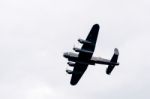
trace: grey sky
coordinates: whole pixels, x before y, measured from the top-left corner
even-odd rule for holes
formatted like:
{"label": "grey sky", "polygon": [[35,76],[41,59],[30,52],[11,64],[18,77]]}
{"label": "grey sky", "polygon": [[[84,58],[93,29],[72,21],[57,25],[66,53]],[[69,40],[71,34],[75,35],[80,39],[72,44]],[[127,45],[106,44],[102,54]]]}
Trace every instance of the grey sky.
{"label": "grey sky", "polygon": [[[149,45],[150,39],[149,29],[150,23],[150,0],[73,0],[12,0],[1,0],[0,3],[0,94],[0,99],[7,99],[58,99],[62,98],[69,99],[114,99],[144,99],[149,97],[150,87],[150,65],[149,61],[150,57],[150,49]],[[106,58],[111,58],[114,48],[117,47],[120,52],[119,60],[120,66],[115,68],[111,76],[106,75],[105,72],[106,66],[101,65],[97,65],[94,67],[90,66],[87,70],[77,86],[69,86],[70,76],[65,73],[66,65],[67,60],[62,57],[63,52],[67,51],[71,51],[74,44],[78,46],[77,39],[86,37],[93,24],[99,23],[101,27],[96,48],[94,55]]]}

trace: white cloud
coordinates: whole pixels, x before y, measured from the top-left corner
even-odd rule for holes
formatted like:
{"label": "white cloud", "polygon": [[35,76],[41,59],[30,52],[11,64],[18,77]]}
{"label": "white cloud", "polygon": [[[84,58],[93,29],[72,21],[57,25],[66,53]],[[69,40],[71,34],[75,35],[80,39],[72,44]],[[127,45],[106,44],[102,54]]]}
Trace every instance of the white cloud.
{"label": "white cloud", "polygon": [[27,98],[25,99],[43,99],[56,98],[61,98],[56,94],[60,94],[57,92],[57,93],[51,88],[48,87],[50,86],[45,86],[45,84],[41,84],[43,85],[38,85],[34,87],[36,88],[30,88],[27,93],[28,93],[27,96]]}
{"label": "white cloud", "polygon": [[[74,1],[64,0],[63,1],[57,0],[35,0],[16,0],[14,1],[7,0],[3,1],[0,1],[0,14],[1,12],[0,21],[0,88],[0,97],[4,99],[12,98],[13,99],[44,99],[53,98],[57,99],[64,98],[68,99],[71,98],[78,99],[76,98],[85,99],[93,98],[100,99],[98,98],[109,99],[123,98],[132,99],[134,98],[139,99],[149,97],[149,74],[149,62],[150,56],[149,49],[150,51],[149,42],[149,27],[150,19],[149,6],[150,2],[147,0],[128,0],[124,1],[114,0],[78,0]],[[91,27],[94,23],[99,23],[101,26],[99,37],[94,55],[109,58],[113,55],[113,48],[118,47],[120,51],[120,56],[119,58],[120,66],[115,68],[111,76],[107,76],[105,73],[106,66],[97,65],[94,67],[89,67],[77,86],[69,86],[70,77],[66,73],[65,75],[66,61],[62,56],[64,51],[70,51],[79,37],[84,39],[87,35]]]}

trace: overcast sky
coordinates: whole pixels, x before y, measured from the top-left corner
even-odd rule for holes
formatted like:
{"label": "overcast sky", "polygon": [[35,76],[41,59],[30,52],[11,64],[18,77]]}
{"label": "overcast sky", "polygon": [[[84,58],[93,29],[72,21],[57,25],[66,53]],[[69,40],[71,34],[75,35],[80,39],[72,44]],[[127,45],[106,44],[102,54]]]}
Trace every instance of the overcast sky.
{"label": "overcast sky", "polygon": [[[3,99],[144,99],[149,98],[150,86],[150,44],[150,0],[73,0],[1,0],[0,3],[0,98]],[[63,52],[72,51],[73,45],[82,46],[77,41],[78,37],[85,39],[94,23],[100,24],[100,30],[95,51],[94,56],[99,56],[110,59],[112,57],[115,46],[119,49],[120,53],[119,59],[120,65],[116,67],[110,76],[106,75],[105,72],[107,66],[102,65],[90,66],[85,73],[82,78],[76,86],[70,86],[70,75],[66,74],[65,69],[68,68],[67,64],[67,60],[63,58]]]}

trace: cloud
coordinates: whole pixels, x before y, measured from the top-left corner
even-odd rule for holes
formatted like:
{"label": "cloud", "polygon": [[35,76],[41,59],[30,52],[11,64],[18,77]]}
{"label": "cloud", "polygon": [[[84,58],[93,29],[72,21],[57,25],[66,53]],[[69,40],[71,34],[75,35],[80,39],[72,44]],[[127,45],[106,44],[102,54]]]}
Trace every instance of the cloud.
{"label": "cloud", "polygon": [[[116,0],[112,1],[108,0],[102,1],[104,0],[78,0],[74,1],[64,0],[63,1],[57,0],[43,0],[45,1],[37,0],[38,1],[32,0],[17,0],[13,1],[7,0],[0,3],[1,8],[0,25],[0,93],[0,97],[4,99],[11,99],[9,98],[18,99],[44,99],[53,98],[58,99],[62,98],[69,99],[89,99],[93,98],[98,99],[100,98],[107,99],[125,98],[130,99],[136,98],[137,99],[145,98],[149,97],[149,86],[150,80],[148,76],[149,74],[149,62],[150,56],[149,49],[150,51],[149,42],[149,21],[150,23],[149,15],[149,0],[137,1],[133,0],[121,1]],[[120,64],[113,72],[111,76],[105,75],[105,70],[107,66],[97,65],[94,67],[90,66],[81,79],[77,86],[70,86],[70,76],[64,73],[67,65],[66,61],[62,56],[63,52],[72,50],[73,45],[79,37],[84,39],[87,35],[91,27],[94,23],[99,23],[101,27],[96,49],[94,55],[110,59],[113,53],[113,48],[118,47],[120,52],[119,60]]]}

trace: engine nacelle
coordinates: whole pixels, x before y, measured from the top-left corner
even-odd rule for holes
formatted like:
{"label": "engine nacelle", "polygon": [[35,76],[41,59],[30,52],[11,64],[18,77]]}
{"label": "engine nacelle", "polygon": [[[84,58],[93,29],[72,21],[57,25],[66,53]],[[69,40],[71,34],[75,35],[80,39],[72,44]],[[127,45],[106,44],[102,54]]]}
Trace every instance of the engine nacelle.
{"label": "engine nacelle", "polygon": [[93,43],[89,41],[81,39],[78,39],[78,42],[82,44],[86,44],[93,45]]}
{"label": "engine nacelle", "polygon": [[69,74],[72,74],[74,72],[72,70],[68,70],[67,68],[66,72]]}
{"label": "engine nacelle", "polygon": [[85,65],[95,65],[95,62],[90,60],[91,61],[84,62],[86,61],[74,60],[73,61],[73,62]]}
{"label": "engine nacelle", "polygon": [[74,62],[70,62],[70,60],[67,64],[72,67],[76,66],[75,65],[75,63]]}
{"label": "engine nacelle", "polygon": [[91,51],[86,50],[77,48],[74,47],[73,49],[74,51],[84,53],[93,54],[93,52]]}

